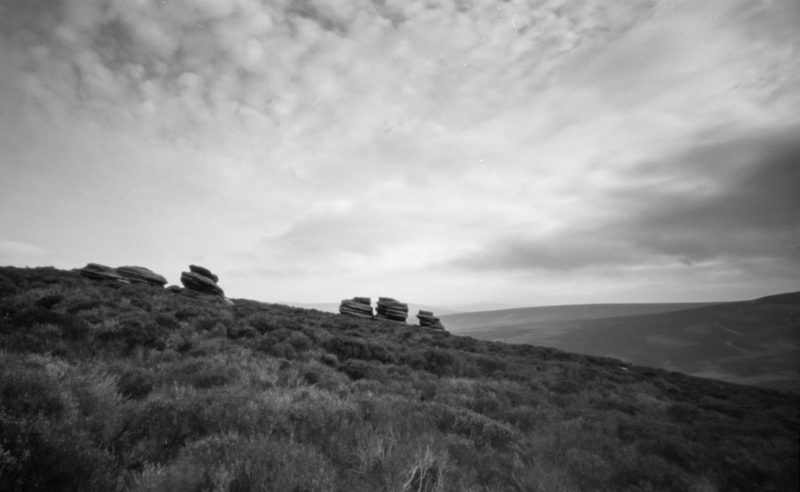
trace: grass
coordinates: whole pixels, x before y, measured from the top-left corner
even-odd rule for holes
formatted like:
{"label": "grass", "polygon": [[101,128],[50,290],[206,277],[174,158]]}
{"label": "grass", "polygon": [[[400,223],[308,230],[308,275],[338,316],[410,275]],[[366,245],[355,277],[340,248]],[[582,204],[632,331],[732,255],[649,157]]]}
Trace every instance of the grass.
{"label": "grass", "polygon": [[308,491],[673,491],[798,490],[798,403],[795,396],[776,391],[735,385],[546,348],[489,342],[396,323],[355,319],[317,311],[236,299],[232,305],[214,297],[186,296],[143,285],[118,286],[89,281],[68,270],[1,268],[0,273],[0,490],[150,491],[255,490]]}

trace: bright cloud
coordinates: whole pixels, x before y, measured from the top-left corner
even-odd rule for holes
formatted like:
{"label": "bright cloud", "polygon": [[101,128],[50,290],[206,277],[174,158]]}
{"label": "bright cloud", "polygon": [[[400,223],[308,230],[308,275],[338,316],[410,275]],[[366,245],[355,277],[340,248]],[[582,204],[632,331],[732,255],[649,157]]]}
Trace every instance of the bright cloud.
{"label": "bright cloud", "polygon": [[[399,295],[418,302],[460,303],[481,300],[526,304],[599,300],[669,300],[691,295],[709,299],[747,296],[794,288],[786,272],[797,268],[798,204],[787,186],[798,180],[787,160],[800,125],[800,73],[797,54],[800,7],[794,1],[644,1],[604,4],[592,1],[387,1],[128,0],[8,0],[0,10],[0,242],[42,245],[41,261],[71,268],[90,261],[151,266],[174,280],[187,262],[205,262],[220,273],[229,294],[268,300],[334,300],[357,293]],[[14,264],[29,261],[22,250],[5,248],[4,261]]]}

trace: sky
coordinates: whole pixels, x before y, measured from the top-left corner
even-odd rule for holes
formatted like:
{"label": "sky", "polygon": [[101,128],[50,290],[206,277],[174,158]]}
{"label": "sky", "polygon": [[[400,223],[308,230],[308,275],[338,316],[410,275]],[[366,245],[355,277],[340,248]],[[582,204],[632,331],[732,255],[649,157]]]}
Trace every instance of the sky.
{"label": "sky", "polygon": [[191,262],[216,272],[227,295],[271,302],[334,302],[355,296],[391,296],[404,301],[443,306],[489,304],[516,306],[602,302],[649,302],[738,300],[800,289],[800,2],[793,0],[512,0],[0,0],[0,265],[78,268],[88,263],[147,266],[175,284]]}

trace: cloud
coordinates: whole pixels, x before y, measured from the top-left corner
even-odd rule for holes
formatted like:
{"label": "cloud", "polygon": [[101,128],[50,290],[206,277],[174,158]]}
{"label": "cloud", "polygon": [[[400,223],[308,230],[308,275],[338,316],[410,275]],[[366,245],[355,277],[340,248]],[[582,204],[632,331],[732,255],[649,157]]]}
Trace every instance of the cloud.
{"label": "cloud", "polygon": [[[532,271],[580,272],[672,265],[700,267],[725,257],[777,256],[765,237],[788,239],[777,232],[788,220],[764,190],[783,185],[760,174],[769,150],[768,137],[800,124],[800,81],[793,67],[798,9],[794,1],[636,2],[620,6],[589,1],[431,1],[237,0],[7,0],[0,5],[0,160],[0,208],[0,225],[10,237],[35,244],[57,244],[76,260],[88,254],[106,258],[151,257],[164,265],[190,257],[217,259],[220,270],[263,273],[261,279],[281,276],[283,284],[323,272],[332,279],[316,291],[334,291],[337,277],[376,283],[389,278],[422,278],[432,292],[491,285],[499,292]],[[759,230],[753,223],[768,224],[752,208],[784,221]],[[103,237],[103,245],[82,250],[87,237]],[[712,229],[715,239],[698,240],[695,233]],[[293,282],[300,300],[307,284]],[[246,288],[260,292],[253,275]],[[731,203],[760,203],[746,209]]]}
{"label": "cloud", "polygon": [[[781,137],[753,137],[700,145],[679,155],[670,156],[635,170],[632,179],[620,179],[602,194],[587,198],[589,206],[596,208],[594,217],[578,217],[549,233],[506,236],[489,241],[467,255],[455,258],[451,264],[456,267],[476,270],[521,271],[568,271],[612,268],[653,267],[671,263],[688,265],[722,263],[736,269],[746,262],[770,261],[793,269],[800,229],[800,199],[796,191],[800,185],[800,147],[792,132]],[[608,214],[596,213],[606,207]]]}
{"label": "cloud", "polygon": [[791,258],[800,233],[800,199],[796,191],[800,185],[800,144],[792,137],[781,139],[772,138],[758,142],[728,142],[698,149],[683,156],[684,165],[720,167],[720,163],[712,161],[728,158],[731,147],[757,152],[760,156],[746,168],[733,171],[727,181],[725,176],[718,176],[715,187],[699,193],[652,192],[644,203],[640,213],[631,225],[637,244],[656,253],[683,257],[692,262],[715,260],[722,257],[745,258]]}
{"label": "cloud", "polygon": [[42,255],[48,251],[40,246],[32,244],[23,243],[15,241],[0,241],[0,255],[5,256],[21,255],[28,256],[35,256]]}

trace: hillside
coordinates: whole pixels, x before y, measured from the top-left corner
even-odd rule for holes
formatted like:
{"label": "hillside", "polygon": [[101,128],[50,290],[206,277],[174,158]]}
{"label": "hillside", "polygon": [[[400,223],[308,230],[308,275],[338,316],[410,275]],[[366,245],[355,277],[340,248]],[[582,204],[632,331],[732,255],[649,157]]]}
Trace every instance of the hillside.
{"label": "hillside", "polygon": [[175,292],[159,287],[87,280],[71,270],[0,268],[0,489],[7,491],[192,491],[196,490],[365,491],[705,491],[798,490],[798,408],[796,398],[786,393],[719,382],[547,348],[484,341],[404,324],[367,320],[261,302]]}
{"label": "hillside", "polygon": [[572,352],[612,357],[636,364],[654,366],[698,376],[800,392],[800,293],[789,293],[748,301],[700,305],[686,304],[639,304],[558,306],[443,316],[443,322],[451,331],[481,339],[548,346]]}

